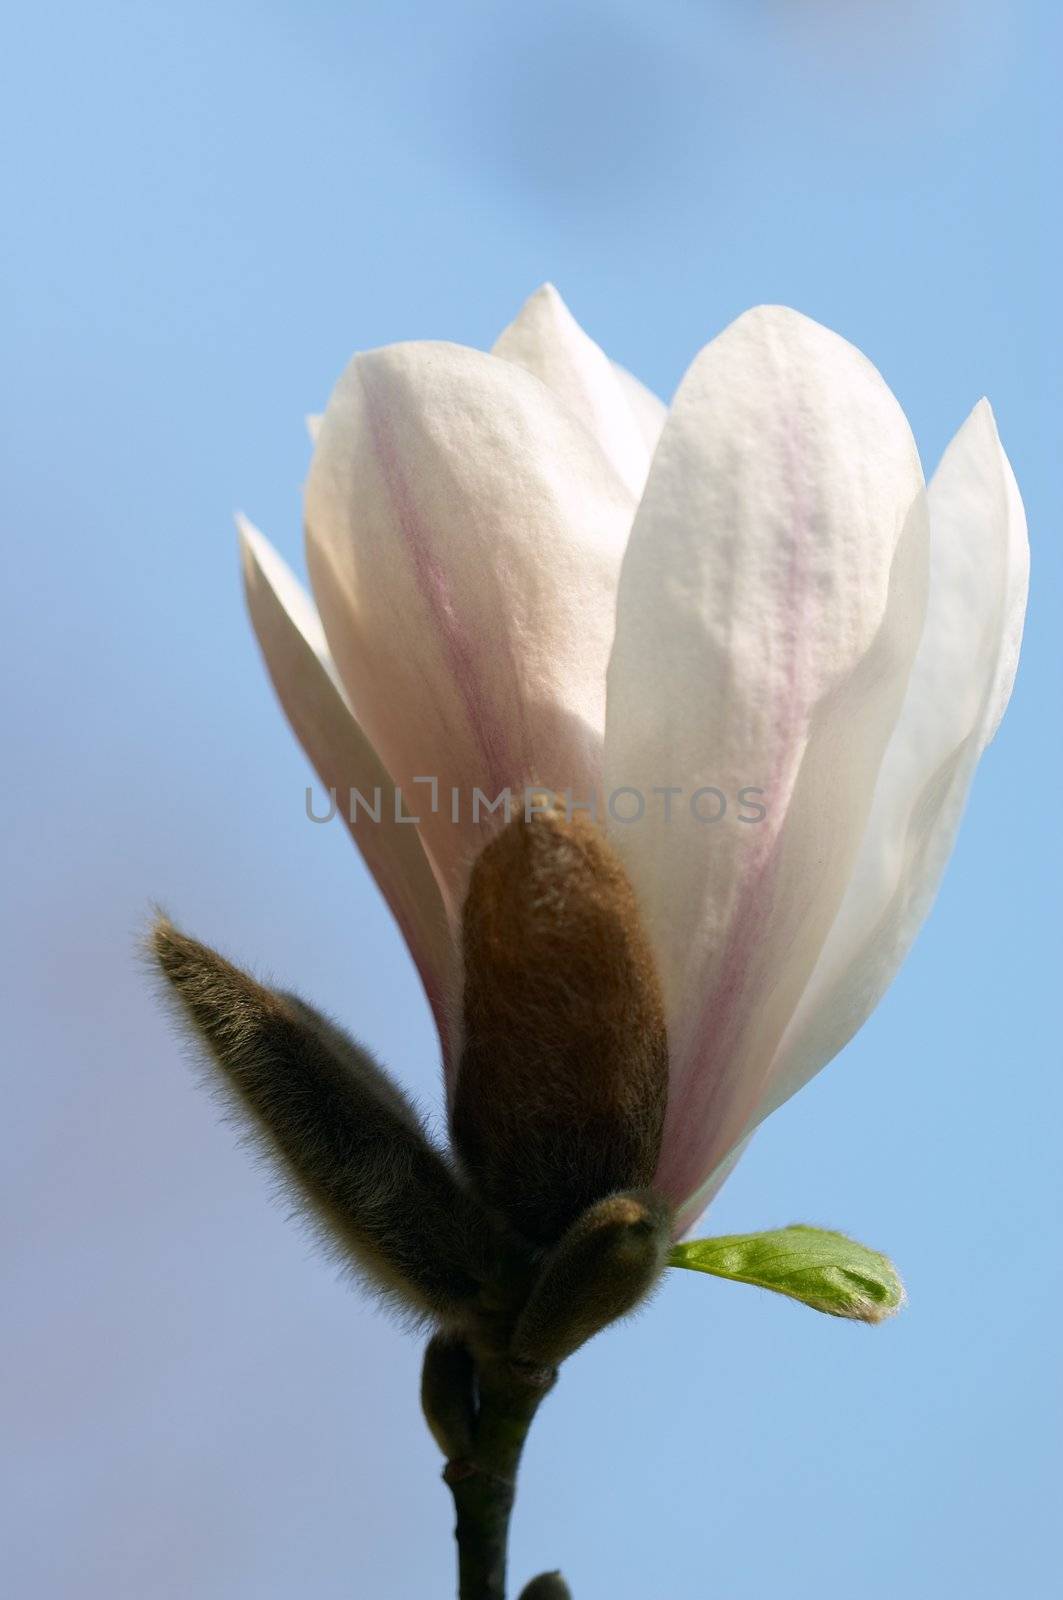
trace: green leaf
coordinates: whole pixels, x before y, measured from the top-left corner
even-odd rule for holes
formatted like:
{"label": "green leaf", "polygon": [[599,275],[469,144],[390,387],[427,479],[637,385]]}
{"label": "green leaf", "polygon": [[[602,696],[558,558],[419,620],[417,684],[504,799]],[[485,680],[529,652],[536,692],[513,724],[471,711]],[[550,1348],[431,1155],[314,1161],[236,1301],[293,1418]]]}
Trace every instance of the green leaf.
{"label": "green leaf", "polygon": [[876,1323],[895,1313],[906,1301],[905,1289],[891,1260],[840,1233],[797,1224],[781,1229],[757,1234],[726,1236],[679,1243],[670,1252],[669,1264],[751,1284],[789,1296],[829,1315]]}

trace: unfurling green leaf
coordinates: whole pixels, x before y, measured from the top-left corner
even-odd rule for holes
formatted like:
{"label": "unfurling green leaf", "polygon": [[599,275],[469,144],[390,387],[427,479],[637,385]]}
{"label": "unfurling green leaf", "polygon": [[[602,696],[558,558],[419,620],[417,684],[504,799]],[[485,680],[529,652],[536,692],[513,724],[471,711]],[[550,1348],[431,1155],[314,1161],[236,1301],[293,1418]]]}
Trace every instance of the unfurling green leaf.
{"label": "unfurling green leaf", "polygon": [[793,1298],[830,1315],[876,1323],[895,1313],[905,1303],[905,1289],[891,1260],[840,1233],[795,1224],[779,1230],[690,1241],[673,1246],[668,1264],[759,1286]]}

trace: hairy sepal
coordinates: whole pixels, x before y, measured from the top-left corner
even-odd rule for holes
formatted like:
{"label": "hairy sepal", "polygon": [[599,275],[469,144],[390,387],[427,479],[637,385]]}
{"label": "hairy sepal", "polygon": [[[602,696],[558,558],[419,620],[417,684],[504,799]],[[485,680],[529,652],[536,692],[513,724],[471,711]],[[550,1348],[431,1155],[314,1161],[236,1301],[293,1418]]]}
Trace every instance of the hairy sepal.
{"label": "hairy sepal", "polygon": [[493,1257],[493,1230],[478,1202],[462,1186],[439,1151],[431,1145],[411,1104],[366,1051],[298,997],[268,989],[209,947],[185,935],[162,916],[151,934],[151,953],[177,999],[179,1013],[204,1051],[225,1099],[279,1174],[284,1186],[330,1250],[360,1271],[388,1302],[418,1319],[461,1320],[475,1300]]}

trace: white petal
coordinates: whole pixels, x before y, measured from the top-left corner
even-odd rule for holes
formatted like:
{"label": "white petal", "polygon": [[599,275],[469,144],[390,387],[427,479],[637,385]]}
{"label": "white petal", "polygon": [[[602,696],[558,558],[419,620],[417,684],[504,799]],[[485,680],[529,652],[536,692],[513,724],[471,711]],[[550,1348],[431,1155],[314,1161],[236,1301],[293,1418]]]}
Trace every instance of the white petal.
{"label": "white petal", "polygon": [[763,1115],[785,1100],[841,1050],[873,1010],[893,978],[931,906],[952,847],[976,764],[1003,712],[1015,672],[1027,591],[1028,547],[1023,507],[987,401],[981,402],[953,439],[930,486],[931,562],[927,619],[902,712],[880,771],[871,815],[849,887],[811,980],[780,1047]]}
{"label": "white petal", "polygon": [[[670,1104],[658,1183],[677,1203],[689,1199],[742,1138],[763,1092],[774,1053],[837,911],[866,821],[879,765],[901,702],[923,620],[926,582],[926,503],[918,457],[905,418],[874,367],[839,337],[784,308],[761,308],[741,318],[697,357],[672,403],[634,525],[619,584],[616,642],[609,671],[605,775],[607,792],[628,784],[647,796],[646,818],[610,829],[642,900],[665,986],[672,1064]],[[689,809],[693,792],[709,785],[724,794],[728,810],[720,822],[697,822]],[[765,820],[742,822],[739,791],[762,789]],[[670,824],[662,821],[662,786],[679,788]],[[715,815],[719,801],[702,797],[702,814]]]}
{"label": "white petal", "polygon": [[744,1155],[753,1136],[750,1132],[729,1150],[695,1192],[677,1209],[673,1229],[673,1236],[677,1239],[690,1232],[701,1216],[710,1206]]}
{"label": "white petal", "polygon": [[[644,390],[638,403],[600,347],[583,331],[552,284],[546,284],[534,293],[495,342],[491,353],[532,373],[562,400],[598,441],[618,475],[636,496],[642,491],[653,447],[647,444],[645,418],[634,410],[636,402],[648,411],[649,392]],[[642,390],[633,378],[629,383]]]}
{"label": "white petal", "polygon": [[983,748],[993,739],[1009,702],[1016,674],[1024,628],[1028,590],[1030,557],[1025,511],[1014,472],[997,438],[1006,486],[1008,523],[1006,576],[1000,651],[989,699],[983,734]]}
{"label": "white petal", "polygon": [[[447,988],[455,962],[442,899],[415,826],[394,823],[391,778],[356,720],[336,674],[313,603],[276,551],[246,518],[238,517],[245,587],[250,614],[274,687],[295,733],[327,790],[335,790],[338,810],[345,820],[400,928],[418,968],[447,1054],[446,1020]],[[349,791],[356,788],[372,806],[377,788],[381,791],[380,822],[375,822],[361,809],[351,825]]]}
{"label": "white petal", "polygon": [[646,447],[651,457],[657,446],[669,407],[652,391],[624,367],[614,361],[613,369],[633,413]]}
{"label": "white petal", "polygon": [[[457,917],[469,863],[500,818],[472,814],[474,788],[490,798],[532,782],[585,795],[599,783],[606,665],[612,637],[617,575],[634,504],[589,433],[542,383],[516,366],[483,353],[448,344],[405,344],[357,356],[341,380],[326,412],[307,487],[308,558],[311,578],[332,653],[361,723],[418,815],[452,918]],[[423,778],[438,780],[438,811],[431,811],[431,793]],[[453,821],[451,788],[458,789],[458,822]]]}

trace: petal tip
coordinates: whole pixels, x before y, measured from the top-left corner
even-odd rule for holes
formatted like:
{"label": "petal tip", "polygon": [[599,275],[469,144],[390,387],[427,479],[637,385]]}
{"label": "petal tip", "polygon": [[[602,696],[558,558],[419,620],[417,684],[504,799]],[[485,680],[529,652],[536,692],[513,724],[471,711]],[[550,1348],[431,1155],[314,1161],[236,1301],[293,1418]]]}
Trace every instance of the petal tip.
{"label": "petal tip", "polygon": [[970,414],[971,418],[984,419],[991,427],[994,435],[998,435],[995,414],[987,396],[982,395],[974,406]]}
{"label": "petal tip", "polygon": [[237,529],[239,546],[246,565],[251,564],[261,567],[264,563],[269,546],[264,536],[260,531],[243,512],[238,510],[234,514],[234,521]]}
{"label": "petal tip", "polygon": [[734,319],[732,326],[762,324],[766,326],[786,325],[791,326],[805,326],[817,329],[824,328],[816,320],[792,307],[781,303],[766,302],[756,304],[740,314]]}
{"label": "petal tip", "polygon": [[983,452],[988,460],[1004,454],[993,409],[987,397],[982,396],[973,406],[960,425],[946,449],[946,455],[954,444],[962,440],[977,451]]}
{"label": "petal tip", "polygon": [[853,342],[831,328],[805,313],[784,304],[762,303],[747,309],[732,320],[717,337],[729,342],[736,337],[740,346],[744,343],[749,347],[762,349],[766,352],[789,350],[806,364],[817,357],[829,354],[850,356],[854,351],[864,365],[873,366]]}
{"label": "petal tip", "polygon": [[517,321],[538,311],[554,318],[562,318],[571,317],[567,304],[555,285],[550,280],[546,280],[535,289],[524,301],[518,314]]}
{"label": "petal tip", "polygon": [[307,608],[310,604],[300,584],[283,558],[259,529],[242,512],[235,515],[237,525],[245,584],[249,592],[263,583],[277,598],[290,615],[295,616]]}

